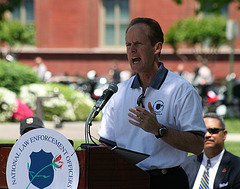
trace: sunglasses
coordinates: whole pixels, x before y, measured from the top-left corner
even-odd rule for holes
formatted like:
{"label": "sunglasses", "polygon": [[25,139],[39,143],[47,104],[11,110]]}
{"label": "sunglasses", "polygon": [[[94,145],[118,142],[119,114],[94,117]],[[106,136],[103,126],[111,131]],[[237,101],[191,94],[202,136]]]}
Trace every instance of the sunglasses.
{"label": "sunglasses", "polygon": [[220,133],[218,132],[226,129],[214,128],[210,128],[206,130],[211,134],[215,134]]}
{"label": "sunglasses", "polygon": [[137,101],[137,105],[143,107],[141,108],[145,108],[144,104],[143,103],[143,99],[145,98],[144,94],[142,94],[138,97]]}

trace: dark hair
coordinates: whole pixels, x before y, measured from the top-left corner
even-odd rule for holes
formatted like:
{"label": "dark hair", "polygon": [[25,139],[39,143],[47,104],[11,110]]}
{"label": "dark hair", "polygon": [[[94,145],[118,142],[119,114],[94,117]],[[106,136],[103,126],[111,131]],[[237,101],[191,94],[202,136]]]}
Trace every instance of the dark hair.
{"label": "dark hair", "polygon": [[148,36],[151,42],[152,47],[153,46],[158,42],[162,42],[163,44],[164,40],[164,35],[161,28],[159,24],[156,20],[149,18],[145,18],[137,17],[139,18],[134,18],[129,24],[126,30],[126,34],[130,27],[131,27],[136,24],[138,24],[140,23],[148,25],[150,27],[150,31]]}
{"label": "dark hair", "polygon": [[209,113],[208,113],[204,115],[204,118],[213,118],[219,120],[220,124],[223,130],[224,128],[225,130],[225,123],[223,118],[215,113],[211,113],[213,112]]}

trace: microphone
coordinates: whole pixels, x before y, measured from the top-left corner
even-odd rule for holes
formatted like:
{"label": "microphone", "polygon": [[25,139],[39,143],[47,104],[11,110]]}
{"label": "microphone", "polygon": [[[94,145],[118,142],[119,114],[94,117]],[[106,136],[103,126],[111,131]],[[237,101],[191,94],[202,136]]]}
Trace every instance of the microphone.
{"label": "microphone", "polygon": [[98,100],[94,106],[93,110],[94,109],[96,110],[94,115],[93,118],[95,118],[103,108],[109,100],[113,94],[117,92],[118,90],[117,84],[113,83],[110,83],[108,88],[104,90],[102,95]]}
{"label": "microphone", "polygon": [[110,83],[108,89],[103,90],[103,95],[100,97],[96,103],[88,116],[88,117],[85,123],[85,138],[86,142],[85,144],[81,144],[81,148],[86,148],[93,145],[98,145],[93,141],[94,144],[90,144],[88,135],[90,135],[90,128],[92,120],[96,117],[103,108],[108,101],[114,93],[116,93],[118,89],[117,85],[114,83]]}

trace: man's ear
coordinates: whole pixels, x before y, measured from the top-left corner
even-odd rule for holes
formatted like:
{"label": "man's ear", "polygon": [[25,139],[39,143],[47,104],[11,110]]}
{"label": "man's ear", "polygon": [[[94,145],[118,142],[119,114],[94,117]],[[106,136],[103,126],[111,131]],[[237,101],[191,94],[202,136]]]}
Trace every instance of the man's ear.
{"label": "man's ear", "polygon": [[155,54],[160,54],[162,49],[162,42],[157,42],[154,47],[155,49]]}
{"label": "man's ear", "polygon": [[227,135],[228,131],[226,130],[223,131],[224,136],[224,140],[226,140]]}

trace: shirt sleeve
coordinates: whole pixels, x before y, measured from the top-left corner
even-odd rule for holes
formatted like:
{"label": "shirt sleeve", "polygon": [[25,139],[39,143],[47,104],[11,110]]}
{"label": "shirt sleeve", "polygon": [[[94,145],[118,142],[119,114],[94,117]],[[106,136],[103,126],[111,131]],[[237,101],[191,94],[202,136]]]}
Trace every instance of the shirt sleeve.
{"label": "shirt sleeve", "polygon": [[193,88],[187,92],[180,98],[175,102],[175,114],[177,125],[181,126],[180,130],[183,131],[197,132],[204,136],[206,132],[206,127],[203,118],[202,106],[199,95],[198,95],[197,91]]}

